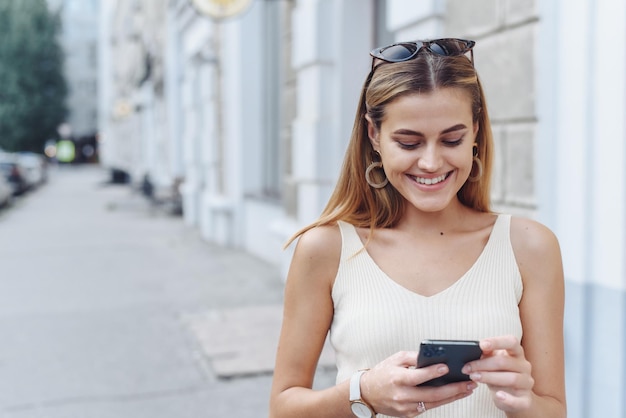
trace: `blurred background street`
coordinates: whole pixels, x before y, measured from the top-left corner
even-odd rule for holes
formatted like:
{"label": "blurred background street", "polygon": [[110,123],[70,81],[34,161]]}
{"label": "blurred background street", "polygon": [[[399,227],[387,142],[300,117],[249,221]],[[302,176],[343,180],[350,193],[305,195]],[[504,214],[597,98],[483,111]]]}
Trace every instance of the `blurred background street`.
{"label": "blurred background street", "polygon": [[[215,416],[266,417],[273,358],[280,319],[282,281],[277,268],[243,252],[215,246],[200,239],[198,233],[127,185],[109,184],[107,172],[98,166],[52,167],[48,182],[0,213],[0,417],[5,418],[121,418],[193,418]],[[325,373],[320,379],[327,384],[333,373]]]}

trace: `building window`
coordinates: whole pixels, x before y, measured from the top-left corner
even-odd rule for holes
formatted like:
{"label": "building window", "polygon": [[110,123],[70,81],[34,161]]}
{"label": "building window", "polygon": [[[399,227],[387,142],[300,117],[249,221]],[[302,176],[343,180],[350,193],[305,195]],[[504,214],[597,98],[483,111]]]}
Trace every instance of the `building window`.
{"label": "building window", "polygon": [[374,0],[374,20],[375,24],[374,31],[374,47],[388,45],[394,42],[394,37],[392,32],[387,29],[387,0]]}
{"label": "building window", "polygon": [[264,80],[262,96],[264,100],[263,112],[264,128],[264,142],[262,148],[263,155],[262,164],[262,175],[261,192],[263,196],[273,199],[281,199],[282,182],[284,170],[285,152],[285,147],[280,145],[283,141],[284,131],[282,127],[284,118],[285,106],[283,98],[285,83],[284,55],[288,52],[288,47],[285,43],[284,35],[285,29],[281,17],[282,2],[272,1],[264,3],[264,20],[263,24],[264,32],[264,67],[263,76]]}

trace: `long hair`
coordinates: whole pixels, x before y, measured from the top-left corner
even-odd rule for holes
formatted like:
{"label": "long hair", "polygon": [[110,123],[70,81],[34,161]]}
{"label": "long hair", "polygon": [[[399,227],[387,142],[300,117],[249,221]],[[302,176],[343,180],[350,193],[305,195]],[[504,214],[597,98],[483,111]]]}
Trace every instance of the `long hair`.
{"label": "long hair", "polygon": [[[317,226],[332,224],[341,219],[358,227],[368,227],[372,231],[376,228],[389,228],[397,224],[404,212],[405,200],[391,184],[379,189],[369,187],[364,174],[366,169],[373,161],[375,154],[368,135],[366,114],[379,131],[388,105],[400,97],[413,94],[428,94],[439,88],[453,88],[463,90],[470,99],[473,120],[479,124],[476,139],[479,157],[483,166],[482,176],[476,181],[466,181],[457,194],[459,201],[466,206],[482,212],[490,212],[490,180],[492,171],[493,139],[484,93],[480,81],[471,61],[466,56],[451,56],[443,57],[422,51],[415,59],[403,62],[378,64],[370,73],[362,89],[351,136],[336,187],[318,220],[296,232],[288,241],[286,246],[306,231]],[[382,181],[382,170],[375,170],[372,174],[381,175],[375,181]]]}

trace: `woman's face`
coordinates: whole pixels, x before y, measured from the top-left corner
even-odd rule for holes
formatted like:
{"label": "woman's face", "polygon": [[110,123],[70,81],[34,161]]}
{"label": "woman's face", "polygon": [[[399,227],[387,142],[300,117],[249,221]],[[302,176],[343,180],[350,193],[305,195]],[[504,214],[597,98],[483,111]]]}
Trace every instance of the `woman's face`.
{"label": "woman's face", "polygon": [[374,149],[380,153],[385,173],[390,182],[406,200],[419,210],[426,212],[442,211],[456,198],[457,193],[467,180],[472,168],[473,148],[479,125],[473,123],[470,98],[463,90],[452,88],[442,88],[426,94],[415,94],[401,97],[386,106],[385,115],[379,131],[369,122],[368,131]]}

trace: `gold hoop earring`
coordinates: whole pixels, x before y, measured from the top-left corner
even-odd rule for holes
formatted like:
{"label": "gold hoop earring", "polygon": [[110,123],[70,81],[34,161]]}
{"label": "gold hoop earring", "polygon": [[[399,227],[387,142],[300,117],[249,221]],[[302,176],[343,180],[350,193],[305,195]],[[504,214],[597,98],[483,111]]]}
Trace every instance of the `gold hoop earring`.
{"label": "gold hoop earring", "polygon": [[468,181],[472,182],[476,182],[480,180],[483,174],[483,166],[481,161],[478,157],[478,147],[475,143],[474,145],[473,152],[473,164],[476,164],[478,171],[476,175],[472,176],[471,175],[471,170],[470,172],[470,176],[468,177]]}
{"label": "gold hoop earring", "polygon": [[379,189],[384,187],[388,184],[388,180],[385,176],[385,178],[382,182],[378,183],[374,182],[370,177],[371,173],[374,169],[381,168],[381,170],[383,166],[382,162],[372,162],[367,168],[365,172],[365,177],[366,181],[372,188]]}

